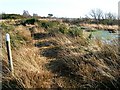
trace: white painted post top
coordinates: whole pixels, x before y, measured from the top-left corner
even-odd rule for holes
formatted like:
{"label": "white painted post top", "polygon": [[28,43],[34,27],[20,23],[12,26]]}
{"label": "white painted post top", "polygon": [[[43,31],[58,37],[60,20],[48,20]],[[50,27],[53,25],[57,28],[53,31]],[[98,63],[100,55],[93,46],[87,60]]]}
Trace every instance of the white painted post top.
{"label": "white painted post top", "polygon": [[10,41],[10,36],[7,32],[6,37],[6,41]]}

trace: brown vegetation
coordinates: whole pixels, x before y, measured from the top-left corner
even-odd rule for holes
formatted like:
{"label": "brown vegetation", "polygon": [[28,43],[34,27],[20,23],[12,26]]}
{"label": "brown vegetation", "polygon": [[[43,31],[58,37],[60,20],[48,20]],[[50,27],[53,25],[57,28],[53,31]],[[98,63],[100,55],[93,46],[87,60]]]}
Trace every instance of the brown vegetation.
{"label": "brown vegetation", "polygon": [[86,27],[90,29],[97,30],[95,29],[104,30],[109,30],[107,31],[111,30],[116,32],[118,29],[118,25],[109,25],[97,24],[79,24],[82,26]]}
{"label": "brown vegetation", "polygon": [[[21,26],[16,26],[11,30],[3,30],[3,65],[2,63],[3,69],[3,73],[2,71],[3,77],[3,89],[9,88],[12,89],[16,88],[17,89],[38,88],[70,88],[91,89],[101,89],[99,90],[106,89],[119,89],[120,87],[120,68],[119,63],[120,65],[118,46],[117,41],[113,44],[109,45],[108,44],[104,44],[100,41],[96,40],[94,45],[88,38],[80,37],[82,36],[77,36],[73,37],[67,34],[62,34],[64,33],[59,32],[58,28],[54,27],[50,28],[50,27],[45,28],[40,26],[36,27],[30,26],[23,26],[19,25]],[[6,51],[5,44],[5,39],[4,41],[6,31],[11,35],[12,40],[11,40],[14,69],[14,76],[9,75],[9,67],[8,67]],[[5,23],[5,25],[3,28],[7,25],[9,25],[9,23]],[[33,30],[32,34],[31,30]]]}

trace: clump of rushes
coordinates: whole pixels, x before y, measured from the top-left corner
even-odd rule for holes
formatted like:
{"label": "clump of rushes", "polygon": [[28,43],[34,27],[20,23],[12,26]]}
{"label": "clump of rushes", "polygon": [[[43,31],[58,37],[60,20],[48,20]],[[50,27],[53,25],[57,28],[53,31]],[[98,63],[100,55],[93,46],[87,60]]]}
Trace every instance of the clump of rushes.
{"label": "clump of rushes", "polygon": [[71,36],[75,37],[80,36],[78,37],[82,37],[83,33],[83,30],[81,28],[77,27],[72,27],[74,28],[70,28],[69,32]]}

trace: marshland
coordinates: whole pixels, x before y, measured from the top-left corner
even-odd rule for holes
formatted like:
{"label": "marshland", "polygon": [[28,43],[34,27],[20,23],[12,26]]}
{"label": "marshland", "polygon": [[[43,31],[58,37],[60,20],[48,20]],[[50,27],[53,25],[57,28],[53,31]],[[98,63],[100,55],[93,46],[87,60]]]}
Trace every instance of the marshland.
{"label": "marshland", "polygon": [[[2,55],[1,53],[2,61],[2,88],[5,89],[9,88],[10,90],[14,89],[23,90],[29,88],[45,88],[62,89],[66,88],[93,89],[100,89],[98,90],[107,89],[120,89],[120,62],[119,58],[120,54],[119,50],[118,33],[117,34],[118,29],[117,25],[107,25],[105,27],[110,27],[114,28],[115,32],[108,32],[108,30],[103,30],[105,28],[91,27],[89,26],[93,24],[85,24],[74,21],[74,23],[66,19],[61,19],[49,17],[45,18],[33,17],[24,17],[21,15],[16,15],[8,14],[13,18],[5,19],[1,22],[0,21],[2,36]],[[7,54],[5,37],[6,33],[10,33],[10,38],[12,55],[14,70],[14,75],[11,75],[10,72],[8,62]],[[104,26],[106,25],[100,24],[95,25]],[[103,35],[105,31],[107,32],[106,35]],[[110,40],[111,44],[106,42]],[[20,19],[16,19],[16,17],[19,18]]]}

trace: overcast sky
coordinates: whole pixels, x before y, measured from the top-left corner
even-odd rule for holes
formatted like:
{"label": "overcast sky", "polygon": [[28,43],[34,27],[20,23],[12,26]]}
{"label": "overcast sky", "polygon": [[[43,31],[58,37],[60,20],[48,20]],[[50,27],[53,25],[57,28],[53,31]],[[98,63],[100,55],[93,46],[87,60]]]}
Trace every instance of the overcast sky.
{"label": "overcast sky", "polygon": [[36,13],[41,16],[46,16],[49,14],[47,13],[52,13],[54,16],[59,17],[72,17],[79,18],[81,16],[83,17],[90,12],[91,9],[95,9],[98,8],[102,10],[104,11],[102,12],[109,12],[116,13],[117,15],[118,11],[118,3],[120,0],[0,0],[0,10],[2,14],[2,12],[9,13],[15,13],[22,14],[23,12],[23,10],[27,10],[31,15],[34,13]]}

